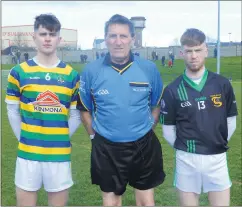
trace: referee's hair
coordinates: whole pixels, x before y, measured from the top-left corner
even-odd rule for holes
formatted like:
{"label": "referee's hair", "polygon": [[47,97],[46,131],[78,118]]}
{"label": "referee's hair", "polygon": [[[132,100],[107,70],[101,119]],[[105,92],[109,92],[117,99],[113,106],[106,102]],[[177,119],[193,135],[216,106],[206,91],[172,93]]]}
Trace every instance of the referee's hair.
{"label": "referee's hair", "polygon": [[190,28],[186,30],[183,34],[180,39],[181,46],[185,46],[184,45],[192,47],[194,46],[198,46],[202,44],[206,41],[206,37],[204,33],[200,30],[195,28]]}
{"label": "referee's hair", "polygon": [[133,37],[135,36],[135,31],[133,23],[126,17],[123,16],[118,14],[116,14],[112,16],[105,24],[105,37],[107,36],[108,30],[110,25],[115,24],[121,24],[128,25],[129,27],[130,33],[132,38]]}

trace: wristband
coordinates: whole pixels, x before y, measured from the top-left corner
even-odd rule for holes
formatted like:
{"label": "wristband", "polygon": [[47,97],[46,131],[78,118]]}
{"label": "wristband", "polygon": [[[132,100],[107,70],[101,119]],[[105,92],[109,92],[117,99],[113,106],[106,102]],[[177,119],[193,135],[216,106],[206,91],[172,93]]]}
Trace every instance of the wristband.
{"label": "wristband", "polygon": [[90,139],[94,139],[95,134],[91,135],[89,135]]}

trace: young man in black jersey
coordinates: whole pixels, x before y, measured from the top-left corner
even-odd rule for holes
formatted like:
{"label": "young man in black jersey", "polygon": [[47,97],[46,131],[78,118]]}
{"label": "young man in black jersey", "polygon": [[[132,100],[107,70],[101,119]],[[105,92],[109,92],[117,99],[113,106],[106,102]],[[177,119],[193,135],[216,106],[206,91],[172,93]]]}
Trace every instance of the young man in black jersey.
{"label": "young man in black jersey", "polygon": [[161,105],[161,114],[160,119],[163,129],[163,135],[170,145],[176,149],[176,170],[174,184],[178,191],[180,206],[198,206],[201,189],[208,194],[210,205],[215,206],[229,206],[230,202],[230,188],[232,184],[229,177],[226,156],[226,152],[228,148],[227,144],[236,128],[236,115],[238,114],[233,89],[228,79],[207,70],[205,66],[205,59],[209,53],[205,41],[206,37],[202,31],[192,28],[185,31],[180,40],[182,47],[181,53],[184,59],[186,68],[183,74],[165,88],[162,96]]}

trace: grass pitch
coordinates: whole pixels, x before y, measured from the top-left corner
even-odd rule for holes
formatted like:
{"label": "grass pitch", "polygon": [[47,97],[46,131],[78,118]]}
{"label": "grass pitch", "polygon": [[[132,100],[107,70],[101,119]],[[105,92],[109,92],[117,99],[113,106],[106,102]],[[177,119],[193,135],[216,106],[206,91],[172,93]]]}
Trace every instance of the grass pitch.
{"label": "grass pitch", "polygon": [[[72,169],[74,184],[70,191],[70,197],[68,205],[73,206],[101,206],[102,204],[101,194],[98,187],[94,185],[91,185],[90,174],[90,151],[91,149],[90,140],[82,125],[76,132],[71,139],[72,143]],[[235,57],[231,58],[221,58],[221,74],[228,78],[232,77],[232,83],[235,93],[239,112],[239,116],[237,118],[237,128],[229,144],[230,149],[228,152],[228,163],[230,175],[233,185],[231,189],[231,206],[242,206],[242,199],[241,192],[242,188],[241,145],[241,57]],[[2,206],[12,206],[16,205],[14,180],[14,175],[17,147],[17,141],[9,125],[6,110],[4,99],[5,97],[5,90],[7,82],[6,78],[8,73],[2,71],[2,143],[2,175],[1,180],[2,186]],[[164,183],[155,189],[155,200],[157,206],[174,206],[178,205],[176,196],[176,192],[172,185],[174,173],[174,151],[166,142],[162,136],[161,125],[160,127],[159,123],[155,131],[159,138],[162,145],[164,158],[164,168],[167,175]],[[174,66],[171,70],[166,67],[162,67],[160,61],[157,61],[156,63],[160,72],[165,85],[173,80],[183,72],[185,67],[182,60],[176,60]],[[135,200],[132,187],[128,187],[123,197],[123,206],[135,206]],[[47,196],[42,188],[39,193],[38,202],[37,206],[47,206]],[[210,70],[216,72],[216,59],[211,58],[207,60],[206,67]],[[207,195],[205,194],[200,197],[200,204],[204,206],[208,206]],[[84,65],[76,64],[71,64],[76,70],[81,71]],[[2,69],[9,69],[14,65],[2,65]]]}

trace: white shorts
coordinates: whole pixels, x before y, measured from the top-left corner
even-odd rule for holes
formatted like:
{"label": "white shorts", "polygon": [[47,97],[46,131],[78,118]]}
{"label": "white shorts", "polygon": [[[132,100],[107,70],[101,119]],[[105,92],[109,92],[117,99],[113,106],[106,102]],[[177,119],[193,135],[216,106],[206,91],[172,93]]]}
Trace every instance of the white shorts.
{"label": "white shorts", "polygon": [[70,188],[73,184],[71,169],[71,162],[43,162],[27,160],[18,157],[16,162],[15,179],[15,185],[20,188],[27,191],[38,191],[44,184],[44,189],[48,192],[59,192],[66,189]]}
{"label": "white shorts", "polygon": [[203,188],[204,193],[212,191],[222,191],[227,189],[231,187],[232,185],[229,175],[227,163],[227,157],[226,152],[224,153],[213,155],[206,155],[196,154],[185,152],[180,150],[176,150],[176,168],[175,172],[174,185],[180,190],[186,192],[191,192],[200,194]]}

